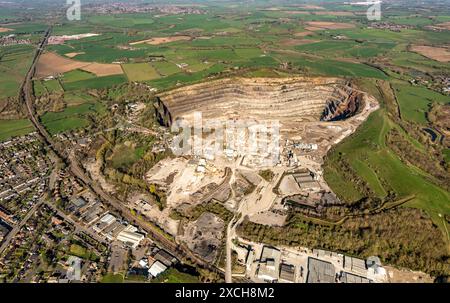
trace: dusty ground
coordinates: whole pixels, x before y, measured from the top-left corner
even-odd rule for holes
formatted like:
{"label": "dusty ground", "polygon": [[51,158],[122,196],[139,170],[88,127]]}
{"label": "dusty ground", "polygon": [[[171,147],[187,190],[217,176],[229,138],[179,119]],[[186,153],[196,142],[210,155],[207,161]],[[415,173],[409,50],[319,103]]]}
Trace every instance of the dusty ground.
{"label": "dusty ground", "polygon": [[167,190],[167,204],[169,208],[175,208],[184,203],[194,204],[199,202],[199,198],[194,198],[203,194],[196,194],[200,189],[205,188],[209,185],[214,184],[220,184],[222,181],[224,173],[224,167],[217,170],[213,167],[207,164],[207,171],[204,173],[197,172],[197,165],[188,165],[189,160],[182,158],[176,158],[172,159],[165,159],[161,161],[150,170],[146,175],[146,180],[150,183],[158,184]]}
{"label": "dusty ground", "polygon": [[81,68],[84,70],[93,73],[99,77],[104,76],[114,75],[123,74],[123,71],[120,64],[109,64],[93,63]]}
{"label": "dusty ground", "polygon": [[122,248],[122,246],[114,244],[111,248],[111,258],[108,267],[108,272],[111,272],[115,274],[118,273],[123,273],[126,269],[126,262],[128,254],[128,252],[126,249]]}
{"label": "dusty ground", "polygon": [[294,34],[294,36],[299,37],[303,37],[313,34],[313,32],[309,31],[305,31],[303,32],[298,32]]}
{"label": "dusty ground", "polygon": [[287,40],[282,40],[280,43],[280,45],[287,46],[296,46],[301,45],[314,43],[319,42],[319,40],[305,39],[285,39]]}
{"label": "dusty ground", "polygon": [[420,46],[416,45],[411,47],[411,51],[416,52],[428,58],[441,62],[450,62],[450,52],[448,48],[439,47],[425,46]]}
{"label": "dusty ground", "polygon": [[298,7],[309,10],[323,10],[326,8],[317,5],[303,4],[296,6]]}
{"label": "dusty ground", "polygon": [[42,55],[37,65],[37,77],[44,77],[61,74],[67,72],[78,69],[81,69],[86,71],[91,72],[98,76],[106,76],[110,75],[123,74],[121,66],[117,64],[102,64],[98,63],[86,62],[79,61],[64,57],[54,53],[49,52]]}
{"label": "dusty ground", "polygon": [[12,29],[1,27],[0,28],[0,33],[2,33],[12,31]]}
{"label": "dusty ground", "polygon": [[38,77],[44,77],[57,74],[63,73],[77,69],[81,68],[87,65],[89,63],[77,61],[71,59],[65,58],[54,53],[44,53],[40,58],[37,65],[37,73]]}
{"label": "dusty ground", "polygon": [[172,42],[179,41],[186,41],[191,39],[191,37],[189,36],[173,36],[171,37],[159,37],[143,40],[130,43],[130,45],[135,45],[144,43],[152,45],[158,45]]}
{"label": "dusty ground", "polygon": [[249,217],[250,221],[260,224],[266,225],[277,226],[283,226],[287,217],[287,215],[282,215],[275,213],[271,211],[266,211],[264,212],[258,213]]}
{"label": "dusty ground", "polygon": [[283,13],[290,15],[310,15],[311,13],[307,11],[283,11]]}
{"label": "dusty ground", "polygon": [[441,29],[450,30],[450,20],[449,22],[439,23],[441,24],[436,24],[435,27],[437,27]]}
{"label": "dusty ground", "polygon": [[422,272],[417,272],[409,270],[404,269],[400,270],[390,266],[384,266],[388,275],[389,282],[394,283],[431,283],[434,281],[433,280],[429,275]]}
{"label": "dusty ground", "polygon": [[348,29],[353,28],[356,26],[354,24],[348,23],[327,22],[319,21],[309,21],[311,22],[307,22],[308,27],[305,27],[306,30],[311,31],[316,31],[330,29],[328,30],[337,29]]}
{"label": "dusty ground", "polygon": [[321,11],[313,13],[316,15],[326,15],[343,16],[353,16],[354,14],[353,12],[343,11]]}
{"label": "dusty ground", "polygon": [[157,205],[149,202],[153,199],[147,195],[143,194],[140,194],[130,199],[131,201],[129,205],[130,207],[135,209],[144,216],[154,223],[155,223],[162,228],[167,232],[173,236],[177,236],[179,221],[174,220],[169,217],[171,210],[172,209],[166,208],[162,211],[160,211]]}
{"label": "dusty ground", "polygon": [[289,196],[299,194],[302,192],[298,184],[295,180],[293,176],[294,175],[286,175],[282,180],[279,186],[279,190],[281,195],[284,196]]}
{"label": "dusty ground", "polygon": [[[334,78],[305,78],[299,77],[278,79],[266,78],[250,79],[242,78],[222,79],[180,88],[161,94],[160,98],[169,109],[173,118],[182,117],[191,122],[194,111],[201,111],[203,119],[212,119],[224,121],[241,117],[258,121],[277,120],[280,124],[281,143],[285,139],[294,140],[317,145],[318,149],[306,153],[311,160],[320,162],[330,147],[352,133],[373,109],[371,106],[377,106],[373,100],[367,102],[368,107],[365,113],[344,121],[328,122],[319,121],[328,99],[346,97],[349,92],[348,88],[344,88],[341,81]],[[253,157],[244,157],[242,166],[257,167],[259,162]],[[233,89],[240,88],[237,97]],[[362,99],[368,99],[364,93]]]}
{"label": "dusty ground", "polygon": [[63,54],[67,57],[72,58],[78,55],[85,54],[85,52],[72,52],[70,53]]}
{"label": "dusty ground", "polygon": [[198,219],[197,221],[189,222],[185,228],[184,235],[180,239],[185,242],[189,248],[208,262],[213,262],[219,253],[219,249],[223,235],[223,231],[225,226],[223,220],[210,213],[203,213]]}
{"label": "dusty ground", "polygon": [[108,183],[100,171],[100,164],[96,161],[95,160],[87,163],[85,167],[86,169],[90,174],[93,178],[93,179],[98,181],[103,189],[112,194],[114,194],[116,191],[115,187],[112,184]]}

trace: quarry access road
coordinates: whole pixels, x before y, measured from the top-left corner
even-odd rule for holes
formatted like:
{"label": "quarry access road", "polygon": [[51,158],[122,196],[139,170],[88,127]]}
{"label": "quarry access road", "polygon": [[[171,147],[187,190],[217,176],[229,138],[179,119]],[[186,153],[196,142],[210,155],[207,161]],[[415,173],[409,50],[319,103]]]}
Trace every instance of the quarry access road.
{"label": "quarry access road", "polygon": [[182,245],[176,243],[168,238],[155,227],[147,222],[137,220],[123,202],[105,192],[85,171],[75,154],[72,152],[67,155],[67,150],[60,150],[56,145],[52,137],[41,123],[34,106],[35,97],[33,87],[33,78],[35,75],[37,62],[44,51],[51,33],[53,27],[49,27],[45,33],[36,51],[31,65],[20,88],[19,95],[19,101],[26,106],[28,117],[37,131],[42,142],[68,167],[71,174],[87,188],[89,188],[105,205],[128,221],[142,228],[154,242],[181,260],[188,259],[194,262],[200,267],[223,276],[223,272],[216,267],[202,260],[196,256],[189,250]]}

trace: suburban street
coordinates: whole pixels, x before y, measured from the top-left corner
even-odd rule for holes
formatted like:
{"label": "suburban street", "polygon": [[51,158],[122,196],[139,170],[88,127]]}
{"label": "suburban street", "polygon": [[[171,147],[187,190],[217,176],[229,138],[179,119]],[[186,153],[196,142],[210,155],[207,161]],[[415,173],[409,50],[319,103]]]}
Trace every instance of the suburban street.
{"label": "suburban street", "polygon": [[0,247],[0,255],[2,254],[4,250],[8,247],[11,241],[20,230],[26,223],[29,219],[35,212],[44,202],[41,200],[35,204],[28,212],[24,218],[15,226],[13,228],[8,234],[5,238],[1,246]]}
{"label": "suburban street", "polygon": [[48,146],[60,159],[64,163],[68,166],[72,175],[93,192],[106,205],[119,214],[125,219],[141,228],[148,233],[149,237],[164,248],[180,259],[187,258],[194,262],[201,267],[222,275],[222,272],[214,266],[200,259],[183,246],[176,243],[170,240],[158,230],[150,224],[135,218],[123,202],[105,192],[98,183],[90,178],[86,173],[76,156],[72,152],[69,156],[65,156],[65,152],[58,149],[53,141],[52,137],[40,122],[34,107],[35,98],[33,94],[33,79],[36,69],[36,65],[47,44],[52,28],[50,27],[46,32],[36,52],[31,66],[25,78],[20,91],[19,97],[22,103],[26,105],[28,116],[36,130],[38,131],[44,144]]}

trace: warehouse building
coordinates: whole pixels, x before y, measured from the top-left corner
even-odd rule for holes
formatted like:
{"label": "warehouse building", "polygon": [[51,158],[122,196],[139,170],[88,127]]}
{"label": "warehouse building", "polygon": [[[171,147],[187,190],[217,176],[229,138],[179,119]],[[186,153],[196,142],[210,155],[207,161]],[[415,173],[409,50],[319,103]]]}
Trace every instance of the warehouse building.
{"label": "warehouse building", "polygon": [[148,272],[151,276],[156,277],[165,271],[168,268],[164,264],[159,261],[155,261],[151,266],[148,271]]}
{"label": "warehouse building", "polygon": [[290,264],[282,263],[280,266],[280,281],[285,282],[294,283],[295,281],[295,266]]}
{"label": "warehouse building", "polygon": [[132,225],[128,225],[125,229],[118,234],[117,239],[118,240],[133,248],[136,248],[145,237],[143,234],[138,233],[136,228]]}
{"label": "warehouse building", "polygon": [[307,283],[335,283],[336,277],[335,269],[332,263],[309,257],[308,260],[308,264]]}

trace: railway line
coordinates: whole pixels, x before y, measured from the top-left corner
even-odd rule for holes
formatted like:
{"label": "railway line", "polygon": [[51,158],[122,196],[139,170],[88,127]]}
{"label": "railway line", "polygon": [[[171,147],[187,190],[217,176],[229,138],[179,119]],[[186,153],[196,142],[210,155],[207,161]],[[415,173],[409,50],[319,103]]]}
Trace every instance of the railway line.
{"label": "railway line", "polygon": [[19,100],[26,106],[28,117],[37,131],[43,143],[68,167],[71,174],[82,184],[89,189],[107,206],[113,211],[117,213],[125,219],[143,229],[153,241],[172,254],[180,260],[188,260],[194,263],[199,267],[221,275],[223,275],[222,271],[214,266],[204,261],[188,250],[185,246],[170,240],[154,227],[147,223],[139,221],[132,215],[130,210],[120,200],[104,191],[99,184],[88,175],[78,160],[74,153],[69,153],[60,150],[54,142],[52,137],[41,123],[35,109],[34,104],[35,99],[33,85],[33,80],[36,70],[36,65],[41,55],[44,51],[51,33],[53,27],[49,27],[45,33],[43,38],[40,42],[33,59],[32,63],[20,88],[19,95]]}

